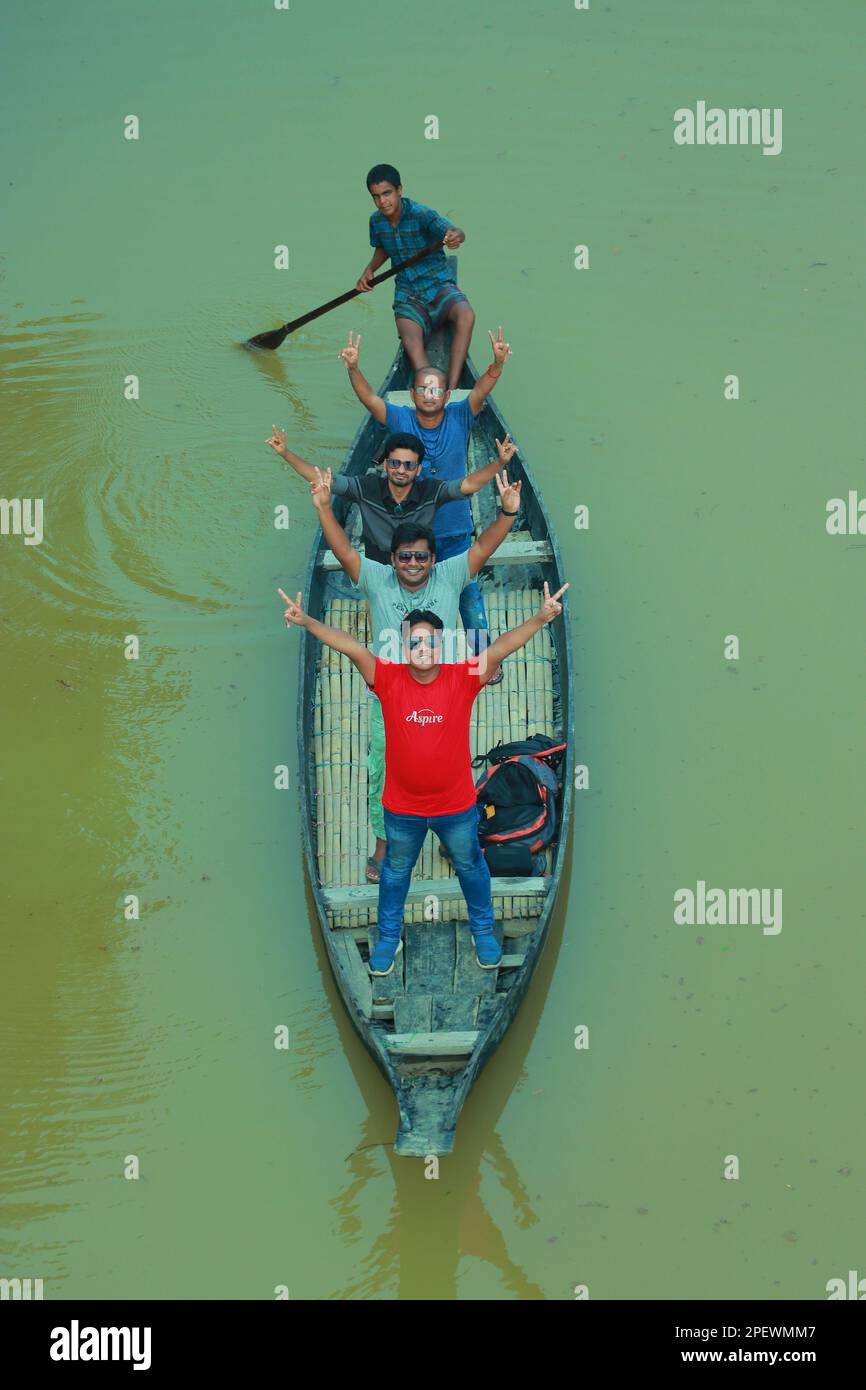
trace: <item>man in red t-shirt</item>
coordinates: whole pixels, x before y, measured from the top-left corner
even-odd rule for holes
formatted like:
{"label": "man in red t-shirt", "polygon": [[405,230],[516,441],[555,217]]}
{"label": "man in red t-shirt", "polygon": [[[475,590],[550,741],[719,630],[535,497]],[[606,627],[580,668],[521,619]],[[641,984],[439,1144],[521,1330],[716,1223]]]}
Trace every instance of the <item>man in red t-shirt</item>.
{"label": "man in red t-shirt", "polygon": [[280,589],[286,603],[285,622],[306,627],[316,638],[350,658],[381,702],[386,732],[386,771],[382,802],[385,814],[386,850],[380,880],[378,917],[379,939],[368,964],[372,975],[390,975],[402,943],[402,916],[411,876],[429,827],[436,832],[456,871],[467,904],[478,964],[484,968],[497,968],[502,954],[494,932],[490,876],[478,839],[478,811],[471,767],[469,732],[471,708],[481,689],[496,673],[503,659],[527,643],[538,630],[563,611],[558,601],[567,584],[552,597],[545,582],[543,601],[534,617],[496,639],[481,657],[452,664],[441,663],[442,620],[433,612],[414,610],[402,623],[404,663],[385,662],[347,632],[323,624],[303,612],[300,592],[294,602]]}

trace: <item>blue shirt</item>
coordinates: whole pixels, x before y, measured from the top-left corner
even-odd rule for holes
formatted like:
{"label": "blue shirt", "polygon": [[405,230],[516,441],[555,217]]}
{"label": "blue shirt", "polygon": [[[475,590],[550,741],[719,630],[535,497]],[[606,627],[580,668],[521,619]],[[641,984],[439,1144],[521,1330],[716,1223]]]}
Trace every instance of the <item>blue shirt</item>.
{"label": "blue shirt", "polygon": [[[386,428],[389,433],[407,432],[419,438],[425,446],[425,455],[419,475],[441,481],[461,479],[466,475],[469,436],[475,421],[467,399],[446,405],[443,418],[435,428],[427,429],[419,424],[416,412],[412,407],[386,403]],[[441,505],[435,514],[434,533],[438,539],[448,536],[471,534],[473,526],[469,500],[462,499]]]}
{"label": "blue shirt", "polygon": [[[441,242],[452,225],[431,208],[403,196],[401,202],[401,214],[397,226],[393,227],[384,213],[377,209],[370,217],[370,245],[385,250],[393,265],[401,263],[434,241]],[[446,284],[455,283],[444,252],[440,249],[396,276],[394,302],[408,295],[427,303]]]}

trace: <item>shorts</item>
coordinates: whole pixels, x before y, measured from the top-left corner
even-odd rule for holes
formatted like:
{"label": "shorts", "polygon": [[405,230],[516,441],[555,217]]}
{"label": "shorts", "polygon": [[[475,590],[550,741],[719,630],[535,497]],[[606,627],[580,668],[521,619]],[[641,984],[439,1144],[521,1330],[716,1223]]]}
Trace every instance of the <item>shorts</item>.
{"label": "shorts", "polygon": [[431,299],[426,302],[404,292],[399,292],[399,298],[395,297],[393,308],[395,318],[407,318],[418,324],[422,329],[425,339],[443,323],[455,304],[461,302],[468,303],[467,297],[458,288],[454,282],[445,282]]}

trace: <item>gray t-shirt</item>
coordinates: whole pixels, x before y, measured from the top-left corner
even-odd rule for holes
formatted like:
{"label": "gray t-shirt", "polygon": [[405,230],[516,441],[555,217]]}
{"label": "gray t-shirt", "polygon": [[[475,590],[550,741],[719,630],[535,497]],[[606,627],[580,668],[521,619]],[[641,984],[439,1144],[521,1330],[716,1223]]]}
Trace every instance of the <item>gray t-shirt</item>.
{"label": "gray t-shirt", "polygon": [[382,564],[390,564],[391,541],[396,527],[405,519],[432,529],[437,510],[461,497],[465,471],[458,479],[444,480],[428,478],[415,480],[403,503],[396,502],[386,480],[380,471],[359,475],[334,474],[331,485],[334,495],[344,496],[358,504],[362,521],[362,536],[366,556]]}
{"label": "gray t-shirt", "polygon": [[394,661],[403,661],[401,625],[407,614],[416,609],[426,609],[436,614],[443,621],[443,657],[447,659],[453,640],[449,643],[447,635],[457,629],[460,593],[471,579],[467,551],[448,559],[434,562],[427,583],[419,590],[408,590],[400,584],[393,566],[385,566],[362,556],[358,586],[369,601],[371,615],[372,649],[376,655]]}

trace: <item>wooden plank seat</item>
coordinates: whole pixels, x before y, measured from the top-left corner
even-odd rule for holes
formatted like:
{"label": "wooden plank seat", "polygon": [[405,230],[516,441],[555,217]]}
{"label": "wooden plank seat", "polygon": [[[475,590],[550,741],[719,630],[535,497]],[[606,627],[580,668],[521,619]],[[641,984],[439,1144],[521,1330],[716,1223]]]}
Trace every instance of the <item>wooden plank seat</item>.
{"label": "wooden plank seat", "polygon": [[[324,886],[322,892],[326,907],[335,911],[378,901],[378,885],[366,883],[329,888]],[[412,880],[406,902],[419,902],[432,895],[441,899],[462,898],[462,891],[456,876],[425,880]],[[543,895],[548,891],[550,879],[543,877],[522,878],[512,877],[495,877],[491,880],[493,897]]]}
{"label": "wooden plank seat", "polygon": [[476,1029],[467,1031],[437,1032],[411,1032],[399,1034],[386,1034],[385,1041],[389,1052],[412,1056],[442,1056],[467,1055],[471,1053],[480,1035]]}
{"label": "wooden plank seat", "polygon": [[[384,398],[387,402],[397,406],[401,405],[414,408],[414,400],[409,390],[398,390],[388,392]],[[467,389],[456,388],[451,392],[449,403],[457,403],[467,398],[471,392]]]}
{"label": "wooden plank seat", "polygon": [[[532,540],[528,533],[513,533],[512,537],[504,540],[486,563],[490,566],[500,566],[510,564],[542,564],[552,561],[553,553],[549,542]],[[332,551],[326,549],[318,563],[321,569],[335,571],[340,569],[341,565]]]}

